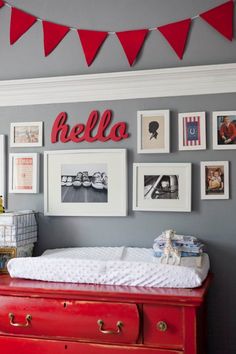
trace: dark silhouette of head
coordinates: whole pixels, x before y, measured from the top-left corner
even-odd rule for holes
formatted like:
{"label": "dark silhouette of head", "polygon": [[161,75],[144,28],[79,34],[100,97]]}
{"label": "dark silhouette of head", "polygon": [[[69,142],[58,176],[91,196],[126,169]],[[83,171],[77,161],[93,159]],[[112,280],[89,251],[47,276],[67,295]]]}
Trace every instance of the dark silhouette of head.
{"label": "dark silhouette of head", "polygon": [[151,133],[150,140],[153,138],[157,139],[157,135],[158,135],[157,131],[159,127],[159,123],[157,121],[153,121],[149,123],[149,132]]}

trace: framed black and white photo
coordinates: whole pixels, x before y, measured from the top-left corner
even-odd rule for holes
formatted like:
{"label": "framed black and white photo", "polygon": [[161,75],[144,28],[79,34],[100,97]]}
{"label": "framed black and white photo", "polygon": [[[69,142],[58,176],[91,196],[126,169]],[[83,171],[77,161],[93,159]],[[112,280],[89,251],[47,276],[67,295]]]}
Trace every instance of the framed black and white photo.
{"label": "framed black and white photo", "polygon": [[236,111],[219,111],[217,112],[213,112],[212,117],[213,121],[212,123],[213,131],[212,129],[213,137],[213,149],[216,150],[231,150],[236,149]]}
{"label": "framed black and white photo", "polygon": [[162,211],[191,212],[191,163],[135,163],[133,166],[133,210]]}
{"label": "framed black and white photo", "polygon": [[15,123],[11,123],[10,130],[10,146],[13,147],[41,147],[43,144],[43,122],[13,122]]}
{"label": "framed black and white photo", "polygon": [[193,112],[191,113],[179,113],[178,117],[179,139],[179,150],[206,150],[206,122],[205,112]]}
{"label": "framed black and white photo", "polygon": [[201,163],[201,199],[229,199],[229,161],[205,161]]}
{"label": "framed black and white photo", "polygon": [[170,124],[169,122],[170,118],[170,114],[169,110],[149,110],[145,111],[137,111],[137,153],[169,153],[170,149]]}
{"label": "framed black and white photo", "polygon": [[0,135],[0,196],[2,196],[3,200],[3,204],[5,208],[6,206],[6,162],[5,158],[6,154],[5,140],[5,136],[4,135]]}
{"label": "framed black and white photo", "polygon": [[127,190],[126,149],[101,149],[97,150],[91,149],[89,150],[76,150],[48,151],[44,153],[45,169],[44,186],[45,184],[45,203],[44,209],[45,215],[94,216],[125,216],[127,213]]}

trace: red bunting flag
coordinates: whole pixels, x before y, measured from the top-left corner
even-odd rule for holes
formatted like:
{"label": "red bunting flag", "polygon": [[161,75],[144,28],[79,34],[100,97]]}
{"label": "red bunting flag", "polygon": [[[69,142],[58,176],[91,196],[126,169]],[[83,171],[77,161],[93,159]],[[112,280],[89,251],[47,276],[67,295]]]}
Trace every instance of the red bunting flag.
{"label": "red bunting flag", "polygon": [[47,56],[53,51],[66,35],[69,32],[70,28],[66,26],[61,25],[46,21],[42,21],[43,25],[44,41],[44,48],[45,56]]}
{"label": "red bunting flag", "polygon": [[180,59],[182,60],[185,49],[188,36],[190,30],[191,20],[190,18],[184,20],[169,24],[161,26],[157,28],[169,43]]}
{"label": "red bunting flag", "polygon": [[0,0],[0,8],[1,8],[5,5],[4,1]]}
{"label": "red bunting flag", "polygon": [[142,29],[140,30],[133,30],[120,32],[116,32],[116,34],[122,46],[127,58],[130,65],[131,66],[132,66],[136,59],[142,47],[146,37],[149,31],[148,29]]}
{"label": "red bunting flag", "polygon": [[79,30],[81,29],[77,30],[81,43],[84,53],[86,61],[88,66],[90,66],[96,57],[96,56],[98,52],[108,35],[108,32],[101,31],[83,30]]}
{"label": "red bunting flag", "polygon": [[24,33],[28,31],[37,20],[38,19],[34,16],[24,12],[16,8],[12,7],[11,12],[10,33],[10,44],[13,45]]}
{"label": "red bunting flag", "polygon": [[233,13],[234,5],[233,1],[229,1],[201,14],[199,16],[204,20],[222,35],[229,40],[232,41],[233,37]]}

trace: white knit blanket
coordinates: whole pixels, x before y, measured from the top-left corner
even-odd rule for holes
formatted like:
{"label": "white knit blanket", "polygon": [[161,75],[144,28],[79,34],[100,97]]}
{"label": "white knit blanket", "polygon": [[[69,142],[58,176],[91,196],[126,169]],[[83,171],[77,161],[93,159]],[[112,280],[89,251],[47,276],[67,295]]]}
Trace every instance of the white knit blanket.
{"label": "white knit blanket", "polygon": [[8,262],[7,267],[11,277],[48,281],[61,282],[84,283],[106,284],[135,286],[158,287],[187,288],[192,288],[200,286],[207,275],[209,270],[209,258],[207,254],[203,254],[202,263],[201,267],[196,266],[194,257],[188,257],[182,258],[180,266],[161,264],[159,259],[153,257],[153,249],[124,247],[83,247],[81,248],[71,248],[47,250],[40,257],[16,258],[12,259]]}

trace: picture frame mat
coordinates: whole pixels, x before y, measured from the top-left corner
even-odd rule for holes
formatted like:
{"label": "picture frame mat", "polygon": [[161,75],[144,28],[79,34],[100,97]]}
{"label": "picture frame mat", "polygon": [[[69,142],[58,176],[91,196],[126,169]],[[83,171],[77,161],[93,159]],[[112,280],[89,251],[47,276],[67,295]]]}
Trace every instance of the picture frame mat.
{"label": "picture frame mat", "polygon": [[6,209],[6,204],[7,200],[6,195],[6,136],[4,135],[0,135],[0,195],[2,195],[3,199],[3,204]]}
{"label": "picture frame mat", "polygon": [[[200,170],[201,168],[201,199],[204,200],[210,200],[225,199],[229,199],[229,161],[203,161],[202,160]],[[224,194],[222,195],[207,195],[205,189],[205,167],[209,167],[213,166],[223,166],[224,168]],[[227,180],[227,185],[226,183]]]}
{"label": "picture frame mat", "polygon": [[[20,194],[35,194],[39,192],[39,153],[10,153],[9,156],[9,193]],[[23,189],[21,190],[15,188],[15,182],[14,178],[15,168],[15,161],[13,161],[17,158],[32,158],[33,162],[33,166],[32,177],[33,181],[32,182],[32,189],[30,190]]]}
{"label": "picture frame mat", "polygon": [[[13,147],[39,147],[43,146],[43,122],[41,121],[39,122],[15,122],[11,123],[10,128],[10,146]],[[14,139],[15,135],[15,128],[20,127],[26,127],[28,126],[38,126],[39,128],[39,133],[38,142],[34,143],[16,143]]]}
{"label": "picture frame mat", "polygon": [[[201,150],[206,150],[206,112],[188,112],[186,113],[179,113],[178,116],[178,129],[179,147],[179,151]],[[201,142],[203,142],[199,145],[193,146],[185,146],[183,143],[183,119],[187,116],[191,117],[195,116],[199,116],[200,118],[200,128]]]}
{"label": "picture frame mat", "polygon": [[[133,210],[165,211],[182,211],[191,212],[191,163],[156,163],[148,164],[150,163],[138,164],[137,163],[133,165]],[[149,200],[144,200],[144,176],[147,175],[179,175],[179,196],[180,196],[178,200],[170,199]]]}
{"label": "picture frame mat", "polygon": [[[45,168],[44,181],[45,190],[44,199],[44,215],[51,215],[85,216],[127,216],[127,188],[126,149],[106,149],[96,150],[92,149],[90,150],[76,150],[50,151],[45,151],[44,156],[44,164]],[[108,203],[63,203],[61,200],[61,166],[67,164],[71,164],[107,164],[108,184]]]}
{"label": "picture frame mat", "polygon": [[232,150],[236,149],[236,144],[224,145],[218,144],[218,131],[217,118],[218,116],[235,115],[236,117],[236,111],[216,111],[212,112],[212,136],[213,146],[213,150]]}
{"label": "picture frame mat", "polygon": [[[152,153],[169,153],[170,151],[170,110],[148,110],[144,111],[137,111],[137,153],[140,154],[147,153],[145,154]],[[153,117],[155,116],[163,116],[164,118],[164,145],[166,145],[162,148],[156,149],[144,149],[142,146],[142,121],[143,117]]]}

